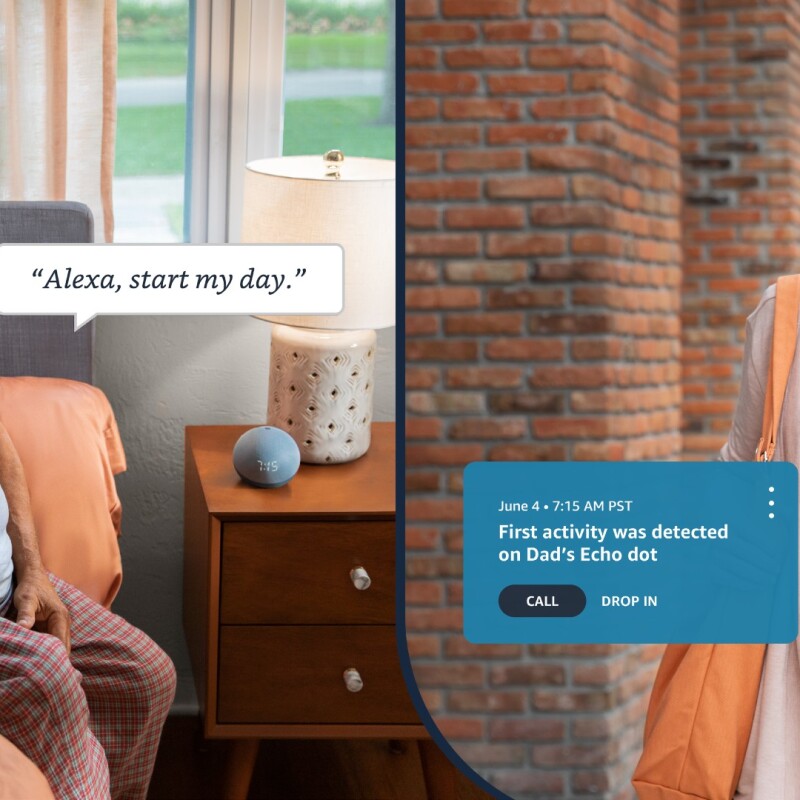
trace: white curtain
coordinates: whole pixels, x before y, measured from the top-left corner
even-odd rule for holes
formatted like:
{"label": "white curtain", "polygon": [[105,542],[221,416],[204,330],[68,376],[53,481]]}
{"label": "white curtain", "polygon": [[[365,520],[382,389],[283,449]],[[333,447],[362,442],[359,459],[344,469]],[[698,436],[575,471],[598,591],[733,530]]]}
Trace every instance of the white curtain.
{"label": "white curtain", "polygon": [[112,187],[116,114],[116,63],[117,55],[116,0],[0,0],[0,200],[71,200],[86,203],[94,213],[96,241],[113,241]]}

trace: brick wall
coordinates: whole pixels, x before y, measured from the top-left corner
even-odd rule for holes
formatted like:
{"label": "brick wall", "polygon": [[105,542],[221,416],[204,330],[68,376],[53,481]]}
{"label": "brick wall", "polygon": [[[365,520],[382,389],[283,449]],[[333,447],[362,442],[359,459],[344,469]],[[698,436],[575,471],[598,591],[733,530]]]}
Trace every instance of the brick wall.
{"label": "brick wall", "polygon": [[755,306],[763,290],[776,275],[798,270],[798,208],[798,150],[800,143],[798,124],[798,25],[800,18],[798,3],[781,0],[770,4],[735,0],[685,0],[682,13],[682,144],[684,167],[685,208],[683,217],[685,251],[683,303],[684,415],[684,446],[686,458],[708,458],[720,448],[727,432],[738,392],[745,316]]}
{"label": "brick wall", "polygon": [[680,451],[680,186],[677,0],[413,0],[407,0],[407,451],[408,473],[407,583],[409,644],[417,680],[441,729],[470,764],[514,798],[582,796],[629,797],[628,779],[638,754],[642,720],[659,648],[620,646],[472,646],[461,637],[461,469],[471,460],[670,459]]}

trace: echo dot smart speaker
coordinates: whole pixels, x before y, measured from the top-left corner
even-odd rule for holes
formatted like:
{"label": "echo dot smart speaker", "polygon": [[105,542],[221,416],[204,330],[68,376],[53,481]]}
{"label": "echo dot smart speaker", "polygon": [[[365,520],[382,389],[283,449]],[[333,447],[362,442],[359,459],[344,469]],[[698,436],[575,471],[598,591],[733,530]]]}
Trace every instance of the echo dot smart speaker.
{"label": "echo dot smart speaker", "polygon": [[261,426],[246,431],[237,441],[233,450],[233,461],[236,471],[243,480],[255,486],[265,488],[276,488],[286,485],[296,473],[300,464],[300,451],[294,440],[288,433],[274,426]]}

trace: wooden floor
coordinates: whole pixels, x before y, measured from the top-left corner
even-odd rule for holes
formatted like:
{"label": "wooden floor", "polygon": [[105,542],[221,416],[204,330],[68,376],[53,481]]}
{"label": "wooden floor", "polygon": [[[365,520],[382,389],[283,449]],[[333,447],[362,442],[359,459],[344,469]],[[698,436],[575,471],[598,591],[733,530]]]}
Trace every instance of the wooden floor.
{"label": "wooden floor", "polygon": [[[262,743],[249,800],[404,800],[438,800],[426,797],[417,745],[412,742],[361,741],[266,741]],[[166,725],[148,800],[217,800],[221,797],[220,783],[228,743],[220,741],[204,741],[201,735],[199,717],[171,716]],[[491,800],[489,796],[453,768],[457,775],[457,800]]]}

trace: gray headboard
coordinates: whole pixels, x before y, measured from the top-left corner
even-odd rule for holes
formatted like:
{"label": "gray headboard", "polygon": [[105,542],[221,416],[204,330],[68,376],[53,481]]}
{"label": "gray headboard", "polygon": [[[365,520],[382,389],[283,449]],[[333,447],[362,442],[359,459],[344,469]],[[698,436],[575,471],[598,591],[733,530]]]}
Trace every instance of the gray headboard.
{"label": "gray headboard", "polygon": [[[92,383],[94,324],[90,323],[75,333],[73,317],[53,316],[0,316],[0,376],[20,376],[61,377]],[[90,243],[94,241],[93,220],[90,209],[81,203],[69,202],[13,202],[0,202],[0,243]]]}

